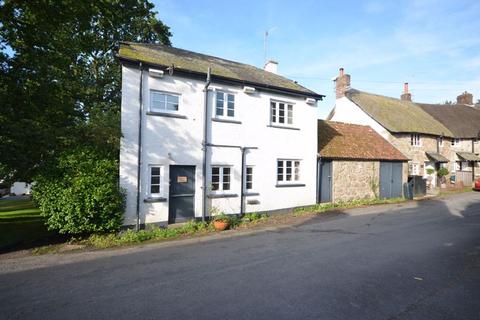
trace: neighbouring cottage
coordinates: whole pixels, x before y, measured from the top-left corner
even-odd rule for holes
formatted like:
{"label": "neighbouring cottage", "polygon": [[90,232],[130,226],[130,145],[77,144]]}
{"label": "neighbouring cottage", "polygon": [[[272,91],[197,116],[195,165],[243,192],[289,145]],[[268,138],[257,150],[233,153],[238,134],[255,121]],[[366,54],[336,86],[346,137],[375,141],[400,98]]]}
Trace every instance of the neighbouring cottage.
{"label": "neighbouring cottage", "polygon": [[170,223],[209,216],[210,209],[214,207],[228,214],[276,210],[314,204],[317,196],[316,180],[317,158],[317,103],[323,96],[277,74],[277,62],[269,61],[263,69],[228,60],[167,46],[154,44],[122,43],[118,55],[122,65],[122,82],[120,176],[120,184],[126,191],[125,225],[142,225],[146,223]]}
{"label": "neighbouring cottage", "polygon": [[[408,87],[408,83],[405,83],[403,93],[399,99],[365,92],[350,88],[350,75],[344,73],[341,67],[339,76],[335,79],[336,85],[336,103],[326,120],[330,120],[365,125],[369,126],[392,144],[409,159],[409,169],[407,174],[411,177],[420,176],[428,179],[433,187],[437,186],[436,172],[442,167],[449,167],[449,163],[452,159],[449,150],[459,145],[462,140],[463,135],[457,136],[458,132],[440,121],[429,112],[427,108],[413,102]],[[432,169],[433,173],[429,174],[427,169]],[[479,109],[470,108],[475,112]]]}
{"label": "neighbouring cottage", "polygon": [[408,172],[407,159],[403,154],[369,126],[319,120],[318,125],[319,186],[319,202],[335,202],[369,198],[394,198],[403,196],[403,187],[407,179]]}
{"label": "neighbouring cottage", "polygon": [[480,151],[480,109],[474,107],[473,102],[473,95],[466,91],[457,97],[457,104],[450,105],[434,104],[418,104],[421,108],[450,130],[453,134],[455,138],[449,141],[441,141],[442,154],[448,159],[449,163],[448,168],[456,181],[461,181],[466,185],[471,185],[475,179],[480,177],[480,159],[479,155]]}

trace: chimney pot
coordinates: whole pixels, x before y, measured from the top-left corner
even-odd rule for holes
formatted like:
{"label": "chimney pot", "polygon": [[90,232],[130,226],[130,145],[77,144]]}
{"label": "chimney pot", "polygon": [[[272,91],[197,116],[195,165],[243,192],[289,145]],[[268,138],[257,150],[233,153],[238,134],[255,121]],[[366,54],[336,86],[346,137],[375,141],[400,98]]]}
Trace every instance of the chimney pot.
{"label": "chimney pot", "polygon": [[278,72],[278,62],[277,62],[273,60],[268,60],[264,66],[264,70],[272,73],[277,74]]}
{"label": "chimney pot", "polygon": [[350,88],[350,75],[344,73],[344,68],[340,68],[339,71],[339,75],[335,80],[336,93],[336,97],[337,99],[341,98],[345,96],[345,92]]}
{"label": "chimney pot", "polygon": [[400,98],[404,101],[412,101],[411,94],[410,92],[409,94],[409,86],[408,82],[405,82],[404,85],[403,92]]}
{"label": "chimney pot", "polygon": [[472,105],[473,105],[473,96],[472,94],[467,92],[468,91],[464,91],[461,95],[457,96],[457,104]]}

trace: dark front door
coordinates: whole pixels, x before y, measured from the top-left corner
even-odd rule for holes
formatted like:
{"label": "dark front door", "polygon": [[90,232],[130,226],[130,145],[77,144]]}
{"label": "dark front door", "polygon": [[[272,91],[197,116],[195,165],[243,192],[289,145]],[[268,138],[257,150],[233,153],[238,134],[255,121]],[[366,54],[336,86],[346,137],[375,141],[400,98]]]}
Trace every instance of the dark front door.
{"label": "dark front door", "polygon": [[195,179],[195,166],[171,165],[169,177],[170,178],[169,197],[169,223],[182,222],[194,218]]}
{"label": "dark front door", "polygon": [[380,162],[380,198],[395,198],[402,197],[402,162]]}
{"label": "dark front door", "polygon": [[320,201],[322,203],[327,202],[331,202],[332,179],[332,162],[330,161],[326,161],[322,160],[320,166]]}

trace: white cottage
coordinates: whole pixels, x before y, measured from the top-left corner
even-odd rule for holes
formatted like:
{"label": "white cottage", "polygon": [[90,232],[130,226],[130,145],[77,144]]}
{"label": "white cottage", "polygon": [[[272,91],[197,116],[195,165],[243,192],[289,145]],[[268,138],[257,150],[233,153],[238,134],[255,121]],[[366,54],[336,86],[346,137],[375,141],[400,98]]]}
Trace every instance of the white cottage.
{"label": "white cottage", "polygon": [[150,223],[172,223],[195,218],[207,218],[214,207],[228,214],[239,214],[247,212],[264,212],[314,204],[316,200],[317,103],[323,96],[307,89],[292,81],[276,74],[277,62],[269,61],[264,70],[252,66],[163,45],[124,43],[120,47],[119,58],[122,63],[122,79],[120,184],[126,191],[127,199],[124,225],[132,225]]}

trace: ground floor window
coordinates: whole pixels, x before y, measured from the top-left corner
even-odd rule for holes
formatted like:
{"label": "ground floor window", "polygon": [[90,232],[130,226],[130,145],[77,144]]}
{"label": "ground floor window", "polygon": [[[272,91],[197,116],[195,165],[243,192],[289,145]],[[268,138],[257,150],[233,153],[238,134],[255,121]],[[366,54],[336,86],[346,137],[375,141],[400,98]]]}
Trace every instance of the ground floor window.
{"label": "ground floor window", "polygon": [[229,166],[212,166],[212,170],[211,183],[212,191],[226,191],[231,189],[231,167]]}
{"label": "ground floor window", "polygon": [[245,189],[248,190],[252,190],[253,188],[253,166],[247,166],[246,168],[245,185]]}
{"label": "ground floor window", "polygon": [[164,171],[164,167],[159,165],[150,165],[149,168],[149,177],[150,175],[149,184],[149,196],[154,197],[161,197],[163,192],[163,185]]}
{"label": "ground floor window", "polygon": [[296,182],[300,181],[300,160],[279,159],[277,162],[277,183],[287,183]]}

